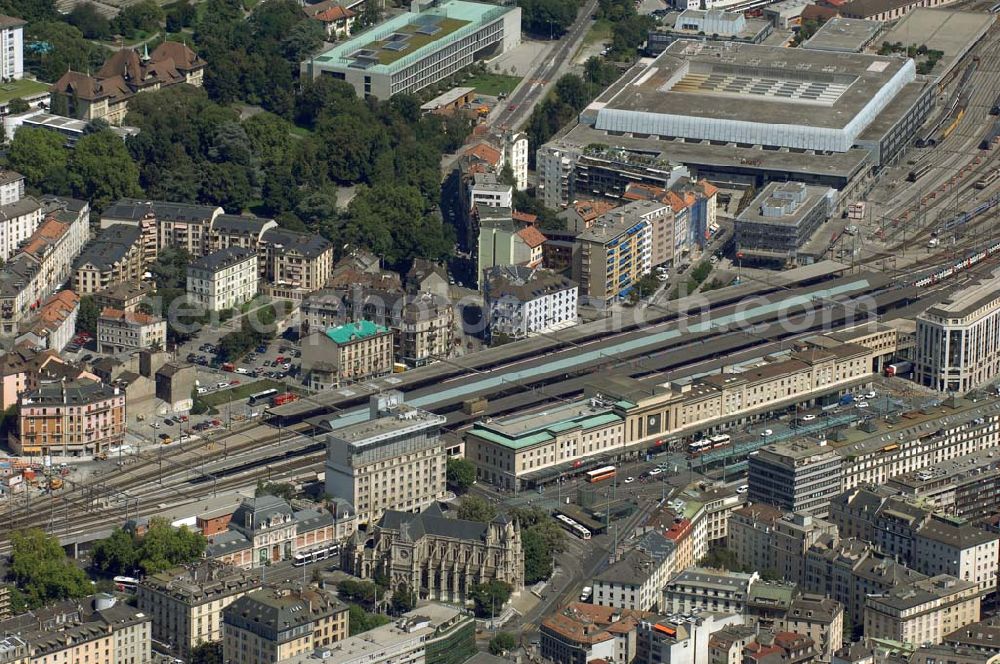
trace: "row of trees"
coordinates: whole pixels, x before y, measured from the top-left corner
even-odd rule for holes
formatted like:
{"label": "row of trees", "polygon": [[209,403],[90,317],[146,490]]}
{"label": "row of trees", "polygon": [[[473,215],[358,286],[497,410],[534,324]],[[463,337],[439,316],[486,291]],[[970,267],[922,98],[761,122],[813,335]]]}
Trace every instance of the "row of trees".
{"label": "row of trees", "polygon": [[[525,582],[531,584],[545,579],[552,575],[554,556],[563,551],[565,544],[565,532],[551,519],[545,511],[537,507],[519,508],[509,509],[509,515],[519,521],[521,528],[522,549],[524,558]],[[497,515],[496,507],[478,495],[467,495],[462,499],[457,512],[458,518],[482,522],[489,522]]]}
{"label": "row of trees", "polygon": [[92,132],[80,138],[71,152],[65,148],[65,139],[58,134],[44,129],[25,127],[19,129],[11,143],[7,158],[11,167],[24,175],[28,184],[32,189],[52,194],[72,196],[90,201],[96,209],[101,209],[118,198],[141,195],[142,191],[139,185],[139,171],[121,139],[106,126],[95,125]]}
{"label": "row of trees", "polygon": [[93,549],[93,564],[96,569],[108,575],[133,575],[137,569],[147,576],[197,559],[204,553],[207,541],[201,534],[191,531],[185,526],[175,528],[165,519],[153,517],[144,533],[140,536],[117,527],[109,537],[96,542]]}
{"label": "row of trees", "polygon": [[66,556],[57,538],[46,533],[40,527],[13,533],[11,540],[11,553],[7,579],[16,585],[12,595],[12,602],[15,612],[36,608],[49,602],[85,596],[94,590],[83,570],[77,567]]}
{"label": "row of trees", "polygon": [[[139,2],[126,6],[112,19],[106,18],[93,4],[86,2],[76,5],[66,17],[67,22],[78,29],[86,39],[109,39],[116,34],[131,38],[138,33],[153,33],[159,30],[161,22],[165,21],[166,13],[154,0],[142,0]],[[194,7],[188,4],[192,12]]]}

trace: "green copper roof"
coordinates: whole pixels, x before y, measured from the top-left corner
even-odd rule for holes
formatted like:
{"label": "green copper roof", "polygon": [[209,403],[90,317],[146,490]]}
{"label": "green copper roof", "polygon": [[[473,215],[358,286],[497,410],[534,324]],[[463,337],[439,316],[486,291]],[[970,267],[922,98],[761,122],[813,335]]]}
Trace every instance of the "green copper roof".
{"label": "green copper roof", "polygon": [[342,344],[388,332],[387,328],[376,324],[366,320],[355,322],[336,327],[331,327],[326,330],[326,334],[334,343]]}

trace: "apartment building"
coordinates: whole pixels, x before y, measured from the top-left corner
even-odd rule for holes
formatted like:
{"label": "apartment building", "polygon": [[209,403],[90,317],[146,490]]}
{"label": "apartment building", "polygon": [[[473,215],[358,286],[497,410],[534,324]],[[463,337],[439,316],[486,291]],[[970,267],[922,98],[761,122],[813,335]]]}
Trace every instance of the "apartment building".
{"label": "apartment building", "polygon": [[95,240],[86,246],[73,265],[73,290],[82,296],[96,293],[118,284],[128,282],[138,282],[142,278],[145,265],[140,228],[121,224],[112,224],[104,229]]}
{"label": "apartment building", "polygon": [[748,493],[750,501],[770,503],[785,511],[799,512],[825,518],[829,511],[829,501],[841,491],[841,457],[823,442],[819,443],[807,439],[766,445],[749,458]]}
{"label": "apartment building", "polygon": [[577,323],[578,284],[555,272],[511,265],[495,266],[485,272],[483,289],[484,305],[490,334],[518,340],[537,333],[551,332]]}
{"label": "apartment building", "polygon": [[446,418],[406,405],[400,391],[371,396],[368,421],[335,430],[327,436],[327,454],[325,466],[326,493],[347,499],[355,508],[359,523],[375,523],[386,510],[418,511],[445,496],[446,454],[439,434]]}
{"label": "apartment building", "polygon": [[916,346],[914,354],[914,381],[942,392],[963,393],[993,380],[1000,374],[1000,343],[997,339],[996,329],[1000,322],[1000,274],[960,291],[946,300],[931,307],[916,317]]}
{"label": "apartment building", "polygon": [[690,617],[677,615],[668,617],[656,616],[641,622],[637,630],[636,644],[637,658],[633,661],[645,664],[708,664],[710,656],[709,643],[713,634],[725,629],[737,628],[745,622],[744,616],[737,614],[726,615],[722,614],[703,613]]}
{"label": "apartment building", "polygon": [[89,205],[84,201],[46,196],[42,201],[44,220],[27,239],[20,249],[0,270],[0,336],[13,336],[19,333],[22,321],[33,318],[39,302],[50,296],[53,290],[65,283],[72,274],[71,265],[89,238]]}
{"label": "apartment building", "polygon": [[993,399],[972,400],[949,398],[939,405],[907,412],[888,421],[873,421],[864,428],[846,430],[841,439],[828,443],[834,446],[843,459],[841,474],[843,491],[864,485],[884,485],[893,477],[906,473],[915,472],[944,461],[987,453],[1000,445],[1000,403]]}
{"label": "apartment building", "polygon": [[626,545],[626,552],[592,579],[593,603],[598,606],[635,611],[650,611],[661,605],[661,589],[678,568],[675,559],[676,544],[657,530],[651,530]]}
{"label": "apartment building", "polygon": [[533,225],[521,223],[513,218],[513,213],[510,207],[497,208],[479,204],[474,210],[474,216],[478,224],[478,232],[476,240],[476,256],[477,260],[476,281],[481,291],[485,284],[485,274],[496,266],[523,266],[529,268],[539,267],[543,264],[546,236]]}
{"label": "apartment building", "polygon": [[894,557],[925,575],[948,574],[960,579],[976,583],[983,593],[995,592],[997,585],[997,572],[1000,565],[1000,535],[951,516],[936,514],[929,507],[912,502],[886,488],[849,490],[831,503],[831,518],[843,532],[870,542],[884,555]]}
{"label": "apartment building", "polygon": [[140,303],[149,298],[153,290],[152,286],[144,281],[139,283],[121,283],[93,295],[94,302],[99,309],[109,308],[129,312],[136,311]]}
{"label": "apartment building", "polygon": [[723,545],[727,542],[729,530],[728,526],[732,513],[746,504],[746,494],[740,493],[733,487],[722,486],[699,491],[689,489],[682,495],[689,495],[695,500],[704,505],[705,535],[706,546],[710,548],[717,545]]}
{"label": "apartment building", "polygon": [[137,608],[152,620],[152,638],[162,644],[171,644],[171,654],[185,659],[190,658],[193,649],[202,643],[217,642],[223,640],[222,611],[236,599],[261,587],[263,578],[258,573],[208,560],[174,568],[145,577],[137,588]]}
{"label": "apartment building", "polygon": [[24,345],[38,349],[49,349],[60,352],[68,345],[76,330],[76,323],[79,311],[80,298],[72,290],[62,290],[47,298],[35,311],[35,315],[19,324],[19,334],[14,340],[15,346]]}
{"label": "apartment building", "polygon": [[164,201],[152,201],[126,198],[117,201],[102,212],[100,222],[102,230],[117,224],[139,227],[144,261],[148,264],[156,260],[159,249],[166,247],[182,249],[197,257],[209,252],[209,230],[213,221],[224,212],[221,207],[188,204]]}
{"label": "apartment building", "polygon": [[741,573],[701,567],[692,567],[682,571],[673,577],[663,589],[663,612],[685,614],[706,611],[718,613],[745,613],[750,586],[759,579],[759,573]]}
{"label": "apartment building", "polygon": [[242,500],[227,524],[228,529],[209,537],[205,557],[222,563],[245,568],[263,567],[284,560],[291,560],[296,552],[313,550],[332,545],[338,532],[338,527],[332,514],[326,510],[307,508],[295,509],[284,500],[274,496],[261,496]]}
{"label": "apartment building", "polygon": [[392,330],[395,361],[412,367],[421,366],[449,356],[453,349],[455,322],[454,308],[446,298],[431,292],[409,293],[357,286],[346,290],[322,289],[305,297],[300,308],[301,329],[306,332],[365,320]]}
{"label": "apartment building", "polygon": [[795,513],[787,514],[772,506],[764,503],[755,503],[733,511],[729,524],[728,548],[734,552],[741,566],[760,571],[769,570],[794,583],[801,583],[805,575],[805,555],[812,545],[823,538],[836,536],[837,530],[834,524],[807,514]]}
{"label": "apartment building", "polygon": [[627,608],[600,606],[579,602],[572,602],[563,609],[543,618],[540,629],[540,647],[542,657],[547,661],[559,664],[584,664],[596,660],[612,663],[636,661],[636,637],[639,623],[654,616],[650,612]]}
{"label": "apartment building", "polygon": [[318,235],[293,232],[279,227],[271,227],[261,233],[261,254],[263,258],[263,266],[260,273],[265,292],[273,297],[299,301],[307,294],[325,286],[333,271],[333,245],[326,239]]}
{"label": "apartment building", "polygon": [[198,258],[187,266],[187,293],[190,300],[207,311],[222,311],[238,308],[255,297],[258,291],[258,256],[253,250],[240,247],[229,247]]}
{"label": "apartment building", "polygon": [[248,664],[276,664],[297,656],[330,646],[348,637],[348,607],[339,600],[333,592],[317,588],[305,588],[289,585],[260,589],[240,596],[222,610],[223,634],[223,659]]}
{"label": "apartment building", "polygon": [[805,635],[812,640],[816,648],[816,662],[831,662],[834,653],[843,646],[844,606],[836,600],[816,594],[805,594],[794,599],[783,617],[779,618],[776,623],[776,629]]}
{"label": "apartment building", "polygon": [[125,433],[126,411],[125,395],[119,389],[88,378],[74,380],[41,382],[36,389],[21,396],[19,400],[19,437],[11,445],[19,455],[91,456],[122,442]]}
{"label": "apartment building", "polygon": [[940,644],[945,636],[964,626],[979,621],[981,601],[976,584],[947,575],[939,575],[927,579],[896,587],[879,596],[870,596],[866,599],[864,613],[864,634],[869,637],[888,639],[909,644]]}
{"label": "apartment building", "polygon": [[404,614],[387,624],[339,641],[329,646],[285,660],[282,664],[313,664],[317,661],[331,661],[340,664],[401,664],[405,662],[424,662],[428,664],[443,664],[465,660],[476,653],[475,620],[463,610],[441,604],[429,603]]}
{"label": "apartment building", "polygon": [[[6,170],[0,172],[0,179],[3,183],[2,188],[5,194],[0,200],[5,201],[0,204],[0,259],[7,262],[22,244],[31,236],[42,221],[43,205],[38,199],[24,195],[24,176],[14,171]],[[0,21],[0,42],[2,42],[5,30]],[[0,68],[4,63],[0,58]]]}
{"label": "apartment building", "polygon": [[21,79],[24,73],[23,50],[23,29],[27,22],[23,19],[4,15],[0,15],[0,78],[5,82]]}
{"label": "apartment building", "polygon": [[933,507],[936,512],[972,521],[1000,512],[1000,459],[990,455],[978,457],[962,457],[926,467],[918,471],[906,473],[891,478],[885,485],[912,500],[920,500]]}
{"label": "apartment building", "polygon": [[97,344],[99,353],[114,354],[145,348],[150,349],[165,349],[167,324],[162,318],[136,311],[129,312],[105,307],[97,320]]}
{"label": "apartment building", "polygon": [[816,593],[838,601],[844,606],[846,623],[853,629],[859,629],[864,623],[865,600],[869,596],[883,594],[895,587],[926,579],[926,576],[891,559],[878,555],[868,543],[854,539],[837,540],[830,536],[812,545],[805,555],[805,573],[802,584],[803,591]]}
{"label": "apartment building", "polygon": [[643,215],[649,212],[642,207],[643,202],[635,202],[602,215],[576,237],[577,249],[573,255],[572,280],[579,284],[580,298],[584,303],[604,307],[627,297],[636,283],[644,276],[650,273],[652,266],[652,229],[650,223]]}
{"label": "apartment building", "polygon": [[587,388],[587,398],[528,413],[478,422],[465,434],[466,457],[476,465],[480,479],[511,489],[546,478],[543,471],[554,472],[557,466],[589,457],[617,453],[670,437],[694,435],[709,425],[717,426],[731,420],[799,403],[864,383],[871,375],[873,351],[852,343],[834,343],[825,349],[807,345],[785,359],[760,363],[741,372],[714,374],[694,380],[664,384],[638,381],[599,378]]}
{"label": "apartment building", "polygon": [[301,371],[308,376],[310,389],[322,390],[391,373],[394,362],[393,350],[394,346],[393,334],[388,328],[365,320],[311,332],[303,341]]}
{"label": "apartment building", "polygon": [[0,648],[0,657],[14,653],[14,658],[2,660],[7,664],[47,664],[64,662],[98,664],[145,664],[152,661],[151,642],[151,617],[105,593],[99,593],[83,598],[66,600],[26,612],[0,622],[0,630],[7,636]]}

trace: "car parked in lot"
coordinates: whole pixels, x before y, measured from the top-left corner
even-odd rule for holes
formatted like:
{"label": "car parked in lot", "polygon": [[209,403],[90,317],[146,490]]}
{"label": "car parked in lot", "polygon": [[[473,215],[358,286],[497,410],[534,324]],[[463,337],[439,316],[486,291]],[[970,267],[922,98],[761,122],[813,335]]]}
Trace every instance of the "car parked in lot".
{"label": "car parked in lot", "polygon": [[168,426],[174,426],[175,422],[171,419],[168,418],[163,420],[163,423]]}

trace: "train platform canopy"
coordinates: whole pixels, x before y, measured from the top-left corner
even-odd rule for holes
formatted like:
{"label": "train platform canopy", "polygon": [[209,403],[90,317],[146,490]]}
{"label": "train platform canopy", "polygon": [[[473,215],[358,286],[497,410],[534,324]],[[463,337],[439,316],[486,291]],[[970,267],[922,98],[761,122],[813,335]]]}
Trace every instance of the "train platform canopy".
{"label": "train platform canopy", "polygon": [[879,42],[900,43],[906,46],[914,45],[919,46],[923,45],[932,50],[940,51],[944,54],[930,74],[939,78],[945,76],[955,65],[986,33],[994,23],[992,15],[981,12],[964,11],[938,8],[914,8],[898,21],[892,29],[879,38]]}

